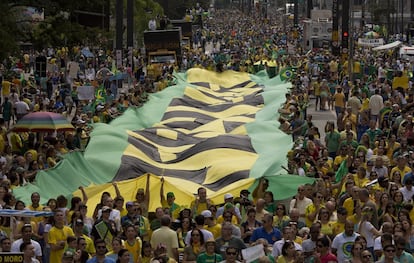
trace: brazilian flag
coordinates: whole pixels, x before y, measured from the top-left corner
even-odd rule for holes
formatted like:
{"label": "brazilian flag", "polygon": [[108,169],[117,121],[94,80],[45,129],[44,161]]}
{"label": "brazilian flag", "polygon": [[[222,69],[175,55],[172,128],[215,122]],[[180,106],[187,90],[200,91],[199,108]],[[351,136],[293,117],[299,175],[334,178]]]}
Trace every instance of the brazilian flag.
{"label": "brazilian flag", "polygon": [[105,104],[107,99],[106,91],[104,85],[100,85],[95,91],[95,103],[96,105],[101,104]]}
{"label": "brazilian flag", "polygon": [[279,76],[280,74],[280,78],[282,81],[286,81],[289,80],[294,77],[294,71],[292,67],[286,67],[282,69],[281,69],[280,73]]}
{"label": "brazilian flag", "polygon": [[[31,192],[40,192],[44,201],[59,195],[72,196],[81,196],[78,186],[83,186],[91,206],[99,202],[102,192],[107,191],[115,196],[115,190],[112,184],[116,182],[125,200],[134,200],[138,188],[148,188],[150,197],[150,212],[160,205],[160,181],[163,176],[165,193],[174,192],[177,204],[188,206],[200,186],[206,188],[208,196],[214,203],[222,203],[225,192],[238,196],[241,189],[248,189],[252,192],[262,177],[268,178],[271,183],[268,190],[276,193],[275,199],[282,200],[293,196],[297,191],[298,185],[315,182],[313,178],[308,178],[287,174],[283,167],[287,166],[287,153],[292,147],[292,137],[280,130],[278,109],[283,102],[291,84],[282,82],[279,78],[270,78],[262,72],[256,75],[228,70],[220,73],[197,68],[193,68],[184,73],[174,73],[177,84],[150,95],[148,101],[141,108],[128,108],[123,115],[109,123],[95,123],[85,152],[74,152],[64,155],[62,160],[54,168],[38,172],[35,182],[13,190],[17,199],[30,203]],[[104,97],[101,90],[98,100]]]}

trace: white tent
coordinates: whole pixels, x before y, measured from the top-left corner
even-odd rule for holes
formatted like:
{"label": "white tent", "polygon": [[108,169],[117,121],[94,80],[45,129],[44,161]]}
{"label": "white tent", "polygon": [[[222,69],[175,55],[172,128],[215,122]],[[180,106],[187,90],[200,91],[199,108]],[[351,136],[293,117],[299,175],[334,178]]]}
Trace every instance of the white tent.
{"label": "white tent", "polygon": [[403,43],[400,41],[396,41],[394,42],[380,46],[376,47],[371,50],[375,51],[391,49],[395,48],[401,45]]}

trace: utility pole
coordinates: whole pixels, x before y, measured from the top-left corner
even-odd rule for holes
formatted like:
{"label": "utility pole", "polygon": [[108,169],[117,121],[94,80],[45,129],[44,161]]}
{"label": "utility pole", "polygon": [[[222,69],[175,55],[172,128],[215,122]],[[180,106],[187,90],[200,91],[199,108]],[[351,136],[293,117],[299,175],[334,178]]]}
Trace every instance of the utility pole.
{"label": "utility pole", "polygon": [[405,34],[404,33],[404,0],[401,0],[401,35]]}
{"label": "utility pole", "polygon": [[351,19],[351,24],[349,32],[350,36],[349,51],[348,66],[348,70],[349,80],[352,84],[353,78],[353,67],[354,59],[353,61],[354,51],[354,42],[353,38],[354,26],[354,16],[353,7],[354,3],[353,0],[351,0],[349,6],[349,11]]}
{"label": "utility pole", "polygon": [[340,56],[339,34],[339,0],[333,0],[332,5],[332,54],[336,56]]}
{"label": "utility pole", "polygon": [[123,0],[116,0],[116,41],[115,45],[116,53],[116,64],[118,68],[123,65],[122,64],[122,58],[123,38]]}

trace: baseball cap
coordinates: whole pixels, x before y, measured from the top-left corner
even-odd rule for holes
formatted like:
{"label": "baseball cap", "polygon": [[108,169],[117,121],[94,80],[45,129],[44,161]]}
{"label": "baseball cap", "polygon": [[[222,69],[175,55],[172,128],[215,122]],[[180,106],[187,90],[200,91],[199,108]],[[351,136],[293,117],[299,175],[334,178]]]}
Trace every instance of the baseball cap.
{"label": "baseball cap", "polygon": [[250,193],[247,189],[243,189],[242,191],[241,189],[240,195],[248,196]]}
{"label": "baseball cap", "polygon": [[145,192],[143,188],[139,188],[137,191],[137,193],[144,193]]}
{"label": "baseball cap", "polygon": [[111,208],[107,206],[103,206],[102,208],[102,212],[106,212],[109,211],[109,212],[113,210]]}
{"label": "baseball cap", "polygon": [[84,225],[84,223],[81,219],[77,219],[76,221],[76,225]]}
{"label": "baseball cap", "polygon": [[213,238],[209,238],[205,243],[207,244],[208,243],[216,243],[215,239]]}
{"label": "baseball cap", "polygon": [[385,182],[389,180],[388,177],[382,176],[378,178],[378,182],[380,183]]}
{"label": "baseball cap", "polygon": [[233,198],[233,195],[230,193],[226,193],[224,196],[225,201],[227,199]]}
{"label": "baseball cap", "polygon": [[74,252],[70,251],[71,250],[66,250],[63,254],[63,259],[68,259],[73,260],[74,258]]}
{"label": "baseball cap", "polygon": [[131,201],[129,201],[126,203],[126,207],[129,207],[134,205],[135,204]]}
{"label": "baseball cap", "polygon": [[224,206],[225,209],[230,209],[234,207],[234,205],[233,204],[228,202],[228,204],[227,202]]}
{"label": "baseball cap", "polygon": [[175,197],[174,193],[172,192],[168,192],[167,194],[167,198],[174,197]]}
{"label": "baseball cap", "polygon": [[16,170],[17,173],[20,174],[25,172],[26,171],[25,168],[21,167],[17,167]]}
{"label": "baseball cap", "polygon": [[97,111],[99,111],[105,108],[104,107],[103,105],[98,105],[96,108]]}
{"label": "baseball cap", "polygon": [[205,210],[201,212],[201,215],[205,217],[206,218],[211,218],[212,216],[212,214],[210,210]]}

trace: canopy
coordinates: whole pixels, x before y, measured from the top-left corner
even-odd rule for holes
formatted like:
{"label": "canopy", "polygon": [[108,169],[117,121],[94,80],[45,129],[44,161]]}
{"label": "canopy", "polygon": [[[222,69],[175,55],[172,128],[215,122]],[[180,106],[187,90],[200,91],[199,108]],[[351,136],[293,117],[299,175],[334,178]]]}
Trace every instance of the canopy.
{"label": "canopy", "polygon": [[81,51],[82,55],[83,55],[88,58],[90,58],[94,57],[93,53],[90,51],[88,47],[84,47]]}
{"label": "canopy", "polygon": [[374,51],[384,50],[391,49],[395,48],[401,45],[403,43],[400,41],[396,41],[391,43],[390,43],[380,46],[373,48]]}
{"label": "canopy", "polygon": [[54,214],[53,212],[45,211],[40,211],[24,210],[4,209],[0,209],[0,216],[3,217],[9,217],[13,216],[20,217],[40,217],[53,216]]}
{"label": "canopy", "polygon": [[17,132],[25,132],[29,131],[34,132],[44,132],[65,131],[69,131],[74,130],[73,125],[62,115],[57,113],[49,112],[34,112],[27,114],[14,125],[13,130]]}
{"label": "canopy", "polygon": [[[54,213],[53,212],[45,211],[40,211],[24,210],[4,209],[0,209],[0,217],[49,217],[54,215]],[[10,220],[10,228],[12,229],[14,228],[14,224],[13,220]],[[13,230],[10,234],[9,238],[13,241]]]}

